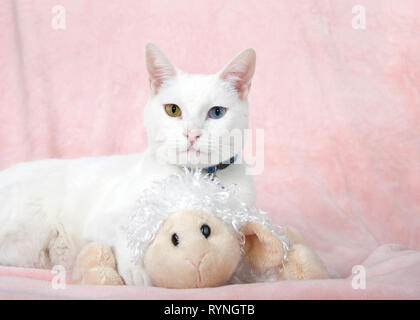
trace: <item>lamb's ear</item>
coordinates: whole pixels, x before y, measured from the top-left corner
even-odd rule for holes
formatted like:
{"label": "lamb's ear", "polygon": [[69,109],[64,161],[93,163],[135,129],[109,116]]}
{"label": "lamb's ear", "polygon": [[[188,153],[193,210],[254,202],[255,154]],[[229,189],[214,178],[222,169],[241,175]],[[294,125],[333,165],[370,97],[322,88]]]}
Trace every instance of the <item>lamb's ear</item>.
{"label": "lamb's ear", "polygon": [[256,54],[254,49],[250,48],[243,51],[236,56],[220,73],[220,78],[227,81],[231,82],[238,93],[241,99],[245,99],[247,96],[250,89],[251,83],[252,78],[255,71],[256,59]]}
{"label": "lamb's ear", "polygon": [[241,230],[245,237],[244,256],[245,261],[247,262],[254,271],[262,272],[281,265],[284,257],[284,251],[282,242],[269,230],[259,223],[253,222],[248,222]]}
{"label": "lamb's ear", "polygon": [[156,94],[163,83],[167,80],[177,75],[177,69],[159,47],[152,43],[148,43],[146,46],[146,64],[149,75],[150,85],[153,93]]}

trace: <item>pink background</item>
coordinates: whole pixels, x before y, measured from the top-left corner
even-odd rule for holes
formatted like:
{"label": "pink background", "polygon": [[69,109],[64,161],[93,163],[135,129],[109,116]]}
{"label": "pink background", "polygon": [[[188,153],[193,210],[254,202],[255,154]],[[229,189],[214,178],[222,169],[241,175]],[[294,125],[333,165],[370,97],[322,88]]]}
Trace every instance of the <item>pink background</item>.
{"label": "pink background", "polygon": [[[257,69],[249,98],[251,127],[265,129],[265,172],[256,177],[258,206],[267,211],[277,223],[296,225],[330,268],[342,276],[350,276],[352,265],[360,263],[381,244],[397,243],[420,251],[420,2],[415,0],[302,1],[184,0],[123,1],[79,0],[1,0],[0,6],[0,170],[18,162],[51,157],[68,158],[143,151],[146,145],[142,113],[149,91],[144,61],[144,46],[149,40],[159,45],[178,66],[188,72],[209,73],[218,71],[240,50],[251,46],[257,51]],[[66,8],[67,30],[55,30],[51,27],[52,7],[59,4]],[[352,29],[352,7],[357,4],[366,6],[366,30]],[[420,288],[420,275],[415,278]]]}

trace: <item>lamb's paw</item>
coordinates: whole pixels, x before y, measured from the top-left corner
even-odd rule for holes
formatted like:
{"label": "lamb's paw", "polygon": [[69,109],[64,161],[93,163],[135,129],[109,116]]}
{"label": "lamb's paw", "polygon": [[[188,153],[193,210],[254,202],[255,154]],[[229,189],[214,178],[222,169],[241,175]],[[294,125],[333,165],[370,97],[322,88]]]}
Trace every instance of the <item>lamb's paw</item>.
{"label": "lamb's paw", "polygon": [[87,270],[84,274],[81,280],[80,284],[87,285],[124,285],[124,281],[115,269],[108,267],[98,266]]}
{"label": "lamb's paw", "polygon": [[289,251],[287,261],[284,266],[284,268],[279,277],[279,280],[297,280],[320,279],[324,279],[329,278],[328,272],[323,262],[313,249],[301,244],[297,244],[292,246],[291,250]]}
{"label": "lamb's paw", "polygon": [[[73,283],[82,283],[84,277],[88,271],[101,267],[106,267],[115,271],[116,267],[116,263],[114,255],[111,248],[103,243],[97,242],[92,242],[83,247],[77,257],[73,268],[72,277]],[[107,274],[111,272],[110,271],[105,273]]]}

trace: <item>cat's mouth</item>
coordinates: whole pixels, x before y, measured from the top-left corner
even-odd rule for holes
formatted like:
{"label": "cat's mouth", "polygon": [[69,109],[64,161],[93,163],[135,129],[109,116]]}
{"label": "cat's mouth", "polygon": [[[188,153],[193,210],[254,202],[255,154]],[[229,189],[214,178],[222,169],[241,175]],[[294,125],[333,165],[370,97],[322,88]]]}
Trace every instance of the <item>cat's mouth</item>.
{"label": "cat's mouth", "polygon": [[184,151],[183,152],[190,154],[194,154],[198,156],[201,154],[208,154],[208,152],[204,150],[193,148],[195,147],[191,146],[189,147]]}
{"label": "cat's mouth", "polygon": [[211,155],[210,150],[207,150],[204,148],[196,146],[192,146],[186,147],[184,148],[178,148],[175,155],[174,161],[177,165],[186,166],[207,166],[211,164]]}

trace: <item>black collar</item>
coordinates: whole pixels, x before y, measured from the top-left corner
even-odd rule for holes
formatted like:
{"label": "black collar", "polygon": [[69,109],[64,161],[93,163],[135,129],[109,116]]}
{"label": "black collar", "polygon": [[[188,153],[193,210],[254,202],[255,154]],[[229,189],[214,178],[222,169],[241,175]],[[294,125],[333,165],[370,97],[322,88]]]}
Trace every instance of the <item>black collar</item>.
{"label": "black collar", "polygon": [[231,157],[228,161],[222,162],[216,165],[205,168],[202,169],[202,171],[212,174],[213,174],[217,171],[222,170],[226,168],[235,162],[237,158],[237,155]]}

